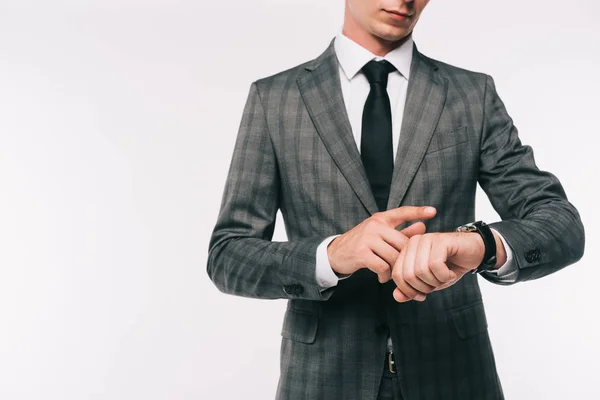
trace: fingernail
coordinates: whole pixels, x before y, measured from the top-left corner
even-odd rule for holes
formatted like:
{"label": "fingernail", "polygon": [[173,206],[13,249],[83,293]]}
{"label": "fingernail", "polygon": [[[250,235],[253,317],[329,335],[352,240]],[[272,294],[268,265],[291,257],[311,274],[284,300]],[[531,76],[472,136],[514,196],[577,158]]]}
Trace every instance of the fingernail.
{"label": "fingernail", "polygon": [[434,207],[426,207],[425,210],[426,213],[434,213],[436,211]]}
{"label": "fingernail", "polygon": [[415,300],[420,301],[424,301],[426,297],[425,295],[420,294],[415,296]]}

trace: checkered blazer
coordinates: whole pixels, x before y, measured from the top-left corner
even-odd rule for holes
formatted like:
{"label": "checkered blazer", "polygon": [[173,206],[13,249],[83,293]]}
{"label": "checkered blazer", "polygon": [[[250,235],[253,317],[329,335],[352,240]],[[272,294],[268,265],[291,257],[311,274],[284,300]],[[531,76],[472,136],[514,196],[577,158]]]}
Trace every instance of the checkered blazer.
{"label": "checkered blazer", "polygon": [[[382,286],[384,303],[379,303],[377,275],[362,269],[332,288],[321,291],[315,277],[316,248],[327,236],[346,232],[378,210],[352,134],[341,91],[337,61],[332,40],[324,52],[315,59],[252,83],[239,128],[216,224],[210,240],[207,267],[209,276],[221,292],[245,297],[288,300],[282,330],[280,373],[276,398],[295,400],[375,400],[380,382],[388,332],[392,337],[402,392],[405,400],[503,400],[477,275],[468,274],[450,288],[429,294],[425,302],[396,303],[391,295],[395,285],[390,281]],[[426,222],[428,232],[452,231],[456,226],[474,220],[476,185],[480,184],[503,221],[491,224],[510,244],[519,270],[518,282],[540,278],[577,261],[583,255],[584,229],[577,211],[569,202],[557,177],[536,167],[531,147],[523,145],[489,75],[461,69],[424,56],[414,45],[408,92],[389,200],[388,209],[404,205],[431,205],[437,208],[437,216]],[[278,209],[282,211],[288,242],[271,242]],[[499,283],[491,275],[484,278]]]}

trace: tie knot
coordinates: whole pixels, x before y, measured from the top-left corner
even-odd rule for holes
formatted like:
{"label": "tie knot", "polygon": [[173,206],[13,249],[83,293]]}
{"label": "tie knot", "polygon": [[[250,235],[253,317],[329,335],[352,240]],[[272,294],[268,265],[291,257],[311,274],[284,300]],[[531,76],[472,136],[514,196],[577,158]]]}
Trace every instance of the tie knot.
{"label": "tie knot", "polygon": [[396,69],[393,65],[386,60],[379,61],[371,60],[361,69],[367,78],[370,84],[381,83],[385,86],[387,86],[388,78],[389,73],[395,71]]}

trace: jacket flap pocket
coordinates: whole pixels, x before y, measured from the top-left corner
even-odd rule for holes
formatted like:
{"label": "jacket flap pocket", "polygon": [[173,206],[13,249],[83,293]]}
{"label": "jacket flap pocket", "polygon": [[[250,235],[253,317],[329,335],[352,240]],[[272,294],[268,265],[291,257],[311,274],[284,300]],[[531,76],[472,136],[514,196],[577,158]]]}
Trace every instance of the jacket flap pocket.
{"label": "jacket flap pocket", "polygon": [[453,129],[449,131],[441,132],[435,132],[433,135],[427,151],[427,153],[432,153],[446,148],[455,146],[468,141],[468,137],[467,126],[462,126],[462,127]]}
{"label": "jacket flap pocket", "polygon": [[285,313],[281,335],[285,338],[295,341],[305,343],[313,343],[315,340],[318,324],[318,314],[313,313],[302,310],[287,309]]}
{"label": "jacket flap pocket", "polygon": [[452,319],[457,332],[460,338],[466,339],[479,333],[486,331],[488,326],[482,300],[478,300],[477,302],[457,309],[450,310]]}

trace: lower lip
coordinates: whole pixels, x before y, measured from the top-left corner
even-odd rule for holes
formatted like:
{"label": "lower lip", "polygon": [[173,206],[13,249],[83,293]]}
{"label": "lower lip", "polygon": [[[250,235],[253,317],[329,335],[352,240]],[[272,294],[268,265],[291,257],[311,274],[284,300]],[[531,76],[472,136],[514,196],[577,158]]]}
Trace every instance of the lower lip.
{"label": "lower lip", "polygon": [[391,16],[391,17],[397,20],[404,21],[411,17],[409,17],[393,13],[385,11]]}

